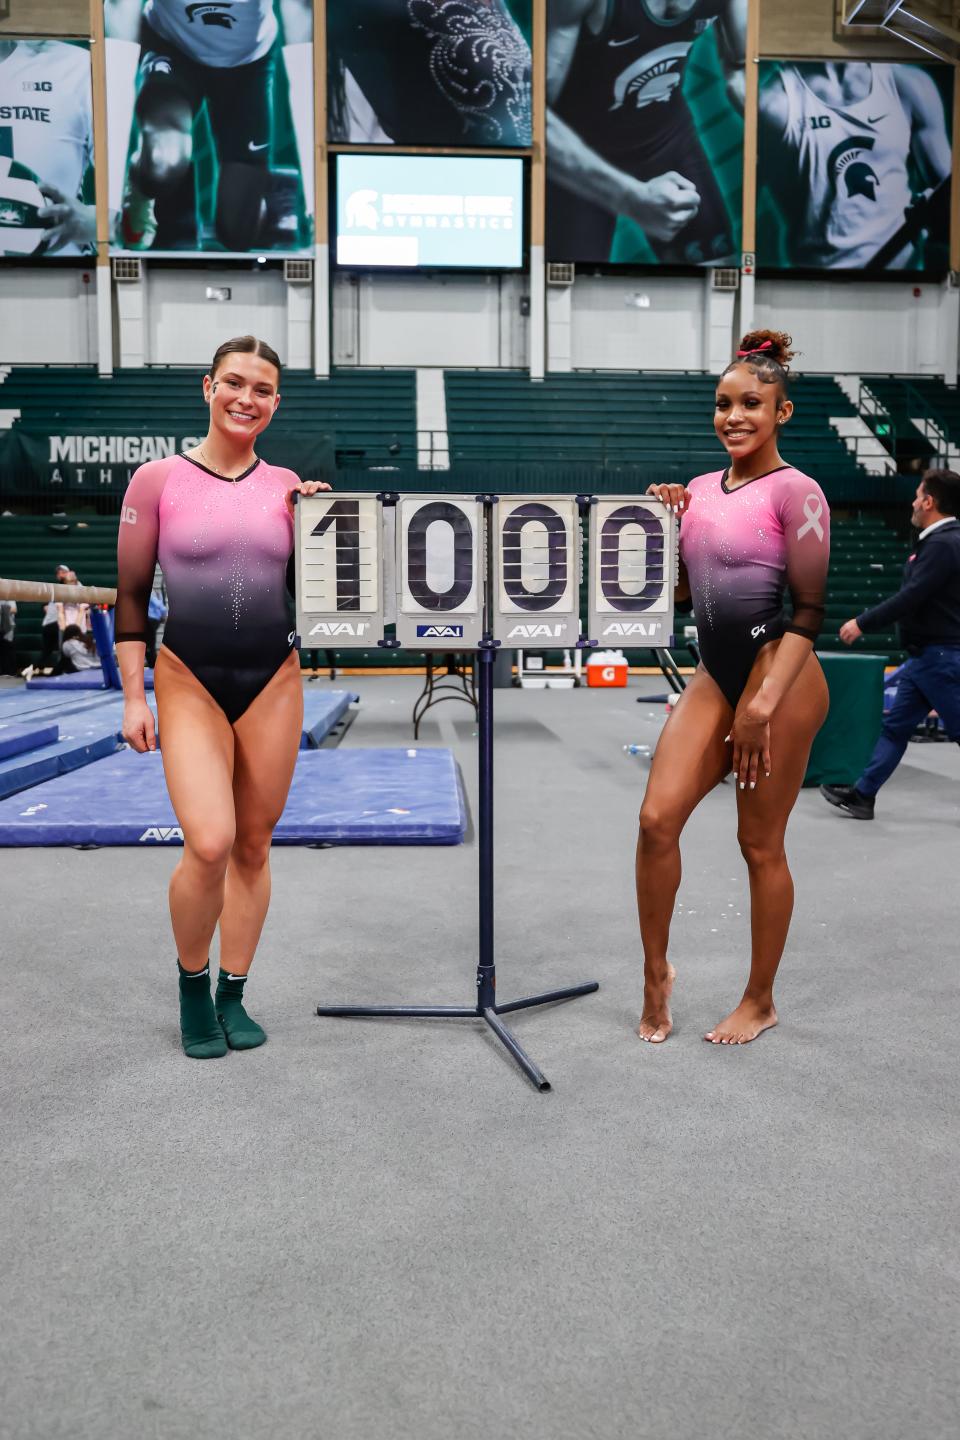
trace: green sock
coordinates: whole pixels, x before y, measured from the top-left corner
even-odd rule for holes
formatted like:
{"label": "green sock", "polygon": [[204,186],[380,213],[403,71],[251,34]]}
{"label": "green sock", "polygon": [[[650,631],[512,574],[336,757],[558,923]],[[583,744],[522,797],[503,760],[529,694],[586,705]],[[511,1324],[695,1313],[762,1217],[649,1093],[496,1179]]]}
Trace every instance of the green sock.
{"label": "green sock", "polygon": [[180,1002],[180,1024],[184,1052],[188,1057],[201,1059],[223,1057],[227,1051],[227,1046],[216,1015],[210,991],[210,977],[209,964],[200,972],[189,972],[184,970],[178,959]]}
{"label": "green sock", "polygon": [[247,976],[232,974],[220,968],[215,1000],[216,1014],[226,1036],[226,1041],[230,1048],[239,1050],[254,1048],[263,1044],[267,1038],[265,1031],[245,1011],[242,1001]]}

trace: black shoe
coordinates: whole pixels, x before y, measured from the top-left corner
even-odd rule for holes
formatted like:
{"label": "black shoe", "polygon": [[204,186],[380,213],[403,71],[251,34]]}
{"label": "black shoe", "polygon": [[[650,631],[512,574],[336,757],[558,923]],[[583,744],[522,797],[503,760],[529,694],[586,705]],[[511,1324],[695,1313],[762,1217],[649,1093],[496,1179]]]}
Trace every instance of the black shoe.
{"label": "black shoe", "polygon": [[875,797],[863,795],[855,786],[843,785],[820,785],[820,792],[827,801],[854,818],[871,821],[874,817]]}

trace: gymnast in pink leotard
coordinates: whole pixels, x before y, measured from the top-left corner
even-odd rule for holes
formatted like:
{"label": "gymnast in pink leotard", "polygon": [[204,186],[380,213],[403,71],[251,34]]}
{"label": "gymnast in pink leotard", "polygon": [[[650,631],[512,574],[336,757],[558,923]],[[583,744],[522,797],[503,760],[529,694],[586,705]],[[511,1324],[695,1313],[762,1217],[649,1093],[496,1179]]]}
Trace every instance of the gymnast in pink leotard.
{"label": "gymnast in pink leotard", "polygon": [[[302,483],[294,473],[258,459],[253,447],[279,405],[280,362],[273,349],[250,335],[221,345],[202,384],[210,423],[204,442],[183,455],[146,464],[136,472],[126,493],[119,530],[116,642],[125,695],[123,734],[138,752],[155,749],[154,718],[145,700],[143,674],[149,598],[157,562],[165,575],[170,613],[154,672],[164,774],[183,838],[183,853],[170,882],[170,912],[178,954],[181,1035],[185,1054],[210,1059],[263,1044],[267,1034],[244,1010],[243,991],[270,901],[270,841],[288,794],[302,731],[302,691],[286,579],[293,544],[292,495],[330,488],[321,482]],[[211,996],[208,954],[217,925],[220,929],[220,974],[215,997]]]}
{"label": "gymnast in pink leotard", "polygon": [[[790,465],[781,465],[768,473],[731,486],[729,468],[696,477],[688,486],[689,501],[681,524],[680,551],[693,599],[703,665],[735,710],[747,683],[754,661],[763,646],[789,632],[815,641],[822,623],[829,552],[829,511],[818,483]],[[789,589],[793,615],[784,613],[784,589]]]}
{"label": "gymnast in pink leotard", "polygon": [[654,756],[641,811],[637,858],[637,895],[644,955],[644,1004],[638,1032],[643,1040],[660,1044],[671,1032],[670,996],[675,972],[667,957],[670,923],[681,876],[679,835],[696,805],[732,769],[737,784],[738,838],[750,878],[752,946],[749,978],[741,1002],[704,1037],[715,1044],[745,1044],[778,1023],[772,989],[793,913],[793,885],[784,848],[785,830],[803,779],[812,742],[827,713],[826,681],[812,649],[822,620],[829,555],[829,511],[820,485],[782,459],[777,442],[794,409],[786,391],[792,340],[780,332],[760,331],[747,336],[717,386],[714,425],[729,458],[728,468],[695,478],[689,485],[651,486],[680,516],[681,572],[677,600],[692,599],[703,661],[667,721]]}
{"label": "gymnast in pink leotard", "polygon": [[137,470],[126,493],[119,532],[116,640],[144,640],[149,597],[158,560],[165,580],[170,608],[162,645],[192,671],[232,724],[240,718],[291,653],[293,638],[287,576],[294,527],[286,496],[300,484],[295,473],[257,460],[236,478],[226,479],[196,459],[182,455],[147,463]]}

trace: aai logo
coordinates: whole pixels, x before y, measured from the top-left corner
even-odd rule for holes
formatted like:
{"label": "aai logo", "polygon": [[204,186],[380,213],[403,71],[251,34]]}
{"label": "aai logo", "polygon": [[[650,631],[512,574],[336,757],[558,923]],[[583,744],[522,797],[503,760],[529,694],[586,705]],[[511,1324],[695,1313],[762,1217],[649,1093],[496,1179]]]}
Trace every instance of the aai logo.
{"label": "aai logo", "polygon": [[416,630],[417,638],[430,639],[462,639],[464,635],[464,625],[438,625],[418,625]]}

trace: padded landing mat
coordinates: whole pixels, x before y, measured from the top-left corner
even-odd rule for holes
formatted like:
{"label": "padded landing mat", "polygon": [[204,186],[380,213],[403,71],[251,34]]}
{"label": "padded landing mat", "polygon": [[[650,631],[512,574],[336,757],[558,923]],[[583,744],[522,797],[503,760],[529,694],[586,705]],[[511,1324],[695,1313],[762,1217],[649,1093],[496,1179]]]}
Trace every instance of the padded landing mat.
{"label": "padded landing mat", "polygon": [[[110,689],[97,692],[28,694],[25,686],[0,691],[0,740],[7,733],[8,727],[30,724],[38,726],[59,720],[61,727],[74,733],[80,728],[97,727],[101,730],[112,728],[119,737],[122,725],[123,697],[119,692]],[[318,690],[311,688],[304,691],[304,717],[301,749],[319,746],[341,720],[351,704],[359,698],[355,693],[341,690]]]}
{"label": "padded landing mat", "polygon": [[[300,752],[289,799],[274,836],[275,844],[458,844],[466,833],[466,808],[456,762],[448,749],[398,749],[312,750]],[[160,754],[141,755],[125,750],[68,775],[62,775],[0,804],[0,846],[115,845],[178,845],[183,842],[165,787]]]}
{"label": "padded landing mat", "polygon": [[60,736],[57,722],[37,721],[11,724],[0,721],[0,761],[56,742]]}
{"label": "padded landing mat", "polygon": [[100,728],[92,732],[73,735],[61,734],[58,741],[0,761],[0,797],[4,800],[42,783],[78,770],[115,753],[117,748],[117,739],[113,732],[106,733]]}
{"label": "padded landing mat", "polygon": [[[81,691],[96,691],[105,692],[110,688],[105,685],[102,669],[98,668],[55,676],[38,676],[26,681],[26,688],[31,691],[38,690],[64,691],[68,692]],[[145,690],[149,691],[153,689],[153,669],[144,669],[144,682]],[[109,690],[115,694],[120,692]]]}
{"label": "padded landing mat", "polygon": [[360,698],[352,692],[335,690],[321,691],[306,689],[304,695],[304,720],[300,748],[305,749],[319,746],[341,720],[352,702]]}

